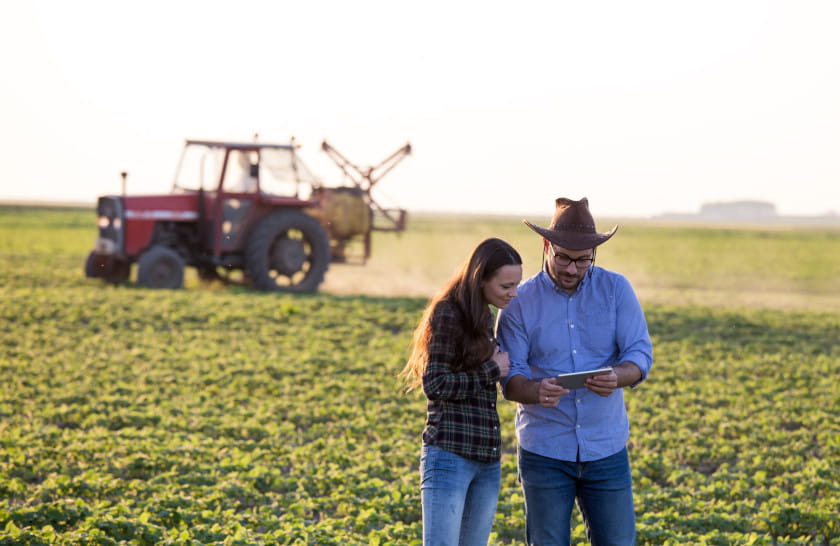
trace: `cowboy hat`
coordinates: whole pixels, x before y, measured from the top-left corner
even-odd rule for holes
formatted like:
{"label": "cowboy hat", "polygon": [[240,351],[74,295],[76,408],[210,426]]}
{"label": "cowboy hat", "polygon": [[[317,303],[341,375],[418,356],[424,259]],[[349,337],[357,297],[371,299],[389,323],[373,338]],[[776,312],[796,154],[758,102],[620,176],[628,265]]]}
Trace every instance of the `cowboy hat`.
{"label": "cowboy hat", "polygon": [[560,197],[556,199],[556,208],[549,229],[541,228],[524,219],[523,222],[548,241],[561,247],[572,250],[585,250],[596,247],[609,239],[618,229],[617,225],[605,233],[597,233],[594,220],[588,208],[588,199],[584,197],[578,201]]}

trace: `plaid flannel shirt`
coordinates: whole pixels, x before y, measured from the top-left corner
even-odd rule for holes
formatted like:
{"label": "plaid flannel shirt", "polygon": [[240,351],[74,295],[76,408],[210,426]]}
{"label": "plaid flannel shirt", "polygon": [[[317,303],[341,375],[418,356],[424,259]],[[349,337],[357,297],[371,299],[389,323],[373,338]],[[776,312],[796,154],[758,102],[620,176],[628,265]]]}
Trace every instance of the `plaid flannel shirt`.
{"label": "plaid flannel shirt", "polygon": [[[470,372],[454,372],[451,367],[459,357],[463,333],[461,312],[451,303],[443,301],[436,306],[431,319],[432,333],[429,348],[429,361],[422,379],[424,392],[427,398],[427,417],[423,435],[424,444],[433,445],[471,460],[490,462],[501,458],[501,438],[499,417],[496,406],[497,398],[497,382],[500,378],[499,368],[493,360],[482,363],[477,370]],[[488,336],[492,335],[493,324],[492,317],[488,322]]]}

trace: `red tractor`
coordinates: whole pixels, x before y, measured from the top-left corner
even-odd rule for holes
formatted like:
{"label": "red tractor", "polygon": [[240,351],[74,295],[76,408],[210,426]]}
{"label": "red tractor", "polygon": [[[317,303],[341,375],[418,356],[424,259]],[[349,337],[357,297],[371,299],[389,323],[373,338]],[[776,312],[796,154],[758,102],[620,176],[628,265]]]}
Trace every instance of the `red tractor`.
{"label": "red tractor", "polygon": [[137,263],[137,284],[152,288],[182,288],[186,266],[195,267],[200,278],[244,283],[262,291],[316,292],[331,262],[365,262],[370,256],[372,231],[401,231],[405,228],[406,210],[381,208],[371,197],[371,190],[380,177],[412,150],[408,143],[375,167],[363,169],[354,166],[324,141],[322,147],[354,183],[340,187],[326,187],[313,177],[297,155],[295,144],[279,144],[186,140],[170,195],[125,196],[125,172],[123,176],[123,195],[99,196],[97,207],[99,236],[85,263],[85,275],[118,284],[129,280],[132,264]]}

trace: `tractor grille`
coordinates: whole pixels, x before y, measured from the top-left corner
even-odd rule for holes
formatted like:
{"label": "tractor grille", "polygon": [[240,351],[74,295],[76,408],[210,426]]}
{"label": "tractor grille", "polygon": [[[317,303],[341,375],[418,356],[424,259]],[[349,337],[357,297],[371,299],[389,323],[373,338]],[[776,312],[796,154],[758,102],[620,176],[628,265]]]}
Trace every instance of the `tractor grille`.
{"label": "tractor grille", "polygon": [[122,252],[124,248],[124,210],[122,198],[118,196],[103,196],[98,199],[97,210],[99,234],[100,238],[107,239],[113,241],[118,252]]}

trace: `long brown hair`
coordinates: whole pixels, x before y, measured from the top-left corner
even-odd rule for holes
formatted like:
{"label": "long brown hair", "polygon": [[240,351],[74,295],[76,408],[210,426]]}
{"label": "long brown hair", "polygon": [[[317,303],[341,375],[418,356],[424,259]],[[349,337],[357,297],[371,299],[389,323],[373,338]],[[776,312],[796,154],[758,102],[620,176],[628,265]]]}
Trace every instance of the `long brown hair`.
{"label": "long brown hair", "polygon": [[489,337],[486,328],[491,317],[489,307],[482,290],[482,283],[493,277],[497,270],[506,265],[521,265],[522,261],[518,252],[509,243],[497,238],[488,238],[478,244],[458,271],[428,303],[414,332],[411,355],[400,375],[406,379],[406,389],[410,391],[422,384],[422,378],[428,362],[428,353],[432,330],[432,318],[437,305],[443,301],[449,302],[461,313],[463,334],[459,358],[453,365],[453,371],[472,371],[492,357],[494,350],[494,343]]}

